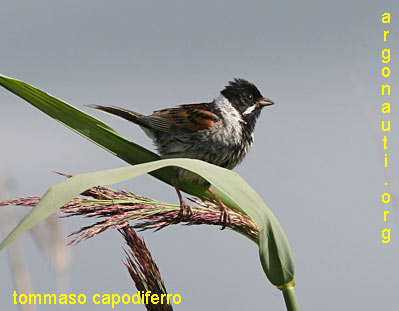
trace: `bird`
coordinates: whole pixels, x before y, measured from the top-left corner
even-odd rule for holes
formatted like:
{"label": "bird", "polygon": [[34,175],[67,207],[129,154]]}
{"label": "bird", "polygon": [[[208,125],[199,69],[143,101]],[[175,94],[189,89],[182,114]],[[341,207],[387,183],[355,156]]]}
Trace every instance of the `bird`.
{"label": "bird", "polygon": [[[257,120],[263,108],[275,104],[271,99],[265,98],[254,84],[242,78],[235,78],[210,102],[183,104],[176,107],[158,110],[149,115],[145,115],[123,108],[113,106],[87,105],[91,108],[114,115],[137,124],[152,140],[161,158],[187,158],[198,159],[228,169],[232,169],[242,162],[253,144],[254,140],[254,131]],[[194,173],[177,167],[173,167],[171,182],[177,193],[180,204],[180,219],[192,216],[192,211],[184,199],[180,191],[179,184],[181,180],[197,181],[205,186],[207,190],[215,200],[221,211],[220,221],[223,230],[230,219],[225,206],[210,188],[211,184]]]}

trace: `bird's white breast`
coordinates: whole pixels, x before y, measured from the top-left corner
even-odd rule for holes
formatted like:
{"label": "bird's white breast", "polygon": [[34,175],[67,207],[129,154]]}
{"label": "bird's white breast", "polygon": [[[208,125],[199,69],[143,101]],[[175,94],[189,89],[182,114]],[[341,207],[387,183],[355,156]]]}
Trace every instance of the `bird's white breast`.
{"label": "bird's white breast", "polygon": [[220,128],[214,129],[215,138],[225,141],[232,141],[237,144],[241,142],[242,138],[242,123],[244,122],[240,114],[235,107],[231,104],[227,98],[220,94],[215,100],[215,106],[220,110],[222,122],[214,127],[223,127],[223,129]]}

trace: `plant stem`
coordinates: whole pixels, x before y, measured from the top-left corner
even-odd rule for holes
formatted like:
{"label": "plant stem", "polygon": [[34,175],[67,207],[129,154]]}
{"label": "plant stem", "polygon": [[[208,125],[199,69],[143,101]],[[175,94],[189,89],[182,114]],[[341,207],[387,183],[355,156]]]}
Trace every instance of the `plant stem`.
{"label": "plant stem", "polygon": [[288,287],[282,290],[285,302],[287,309],[287,311],[298,311],[299,309],[298,303],[296,297],[294,287]]}

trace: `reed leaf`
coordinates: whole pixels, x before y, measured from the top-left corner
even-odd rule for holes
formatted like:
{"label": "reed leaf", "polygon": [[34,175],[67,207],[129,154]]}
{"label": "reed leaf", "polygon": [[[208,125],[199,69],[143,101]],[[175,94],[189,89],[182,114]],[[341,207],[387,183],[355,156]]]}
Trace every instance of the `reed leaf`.
{"label": "reed leaf", "polygon": [[[158,155],[128,140],[106,124],[59,99],[26,83],[0,74],[0,85],[16,95],[27,101],[35,107],[67,127],[128,163],[133,165],[152,161],[160,159]],[[180,185],[181,190],[196,196],[211,198],[206,192],[203,186],[197,183],[182,182]],[[171,170],[168,168],[149,173],[153,176],[171,185]]]}
{"label": "reed leaf", "polygon": [[294,274],[294,265],[288,241],[279,223],[260,197],[239,175],[234,172],[199,160],[189,159],[166,159],[120,168],[77,175],[72,177],[49,189],[41,200],[24,218],[18,225],[4,240],[0,245],[0,250],[23,233],[56,211],[75,197],[86,190],[99,185],[108,185],[118,183],[165,167],[176,166],[192,171],[210,182],[218,196],[228,197],[228,206],[246,214],[254,221],[258,228],[259,234],[258,240],[260,259],[267,277],[275,286],[282,286],[292,281]]}

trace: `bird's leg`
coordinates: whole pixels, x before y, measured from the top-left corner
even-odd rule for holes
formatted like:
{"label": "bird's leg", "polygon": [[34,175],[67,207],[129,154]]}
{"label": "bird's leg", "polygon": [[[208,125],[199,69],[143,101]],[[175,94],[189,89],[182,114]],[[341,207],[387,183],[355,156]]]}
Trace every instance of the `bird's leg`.
{"label": "bird's leg", "polygon": [[178,217],[179,221],[183,221],[186,219],[191,217],[193,213],[190,207],[185,201],[182,195],[178,186],[178,169],[174,167],[172,169],[172,174],[171,181],[177,193],[179,199],[180,205],[180,211]]}
{"label": "bird's leg", "polygon": [[226,206],[222,203],[222,202],[210,188],[210,184],[207,188],[207,190],[212,196],[215,200],[220,209],[221,213],[221,215],[219,221],[222,225],[222,226],[221,230],[225,229],[227,224],[229,224],[231,223],[231,219],[229,214],[228,214]]}

